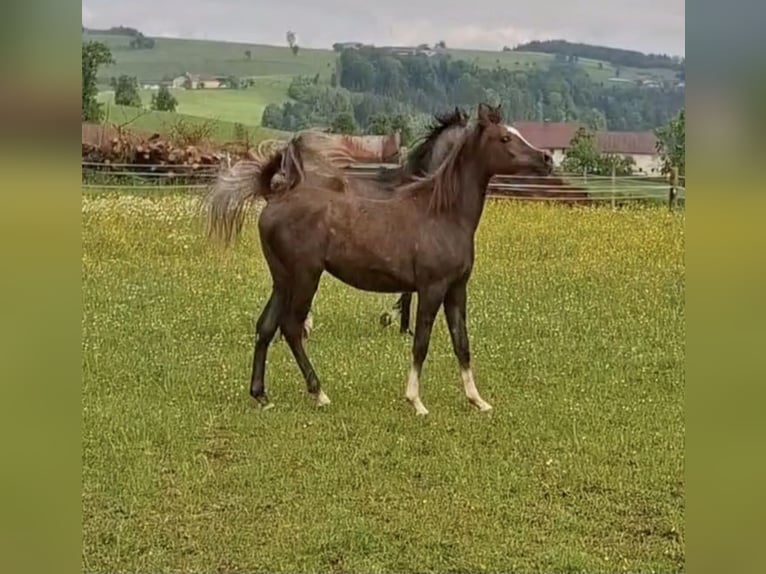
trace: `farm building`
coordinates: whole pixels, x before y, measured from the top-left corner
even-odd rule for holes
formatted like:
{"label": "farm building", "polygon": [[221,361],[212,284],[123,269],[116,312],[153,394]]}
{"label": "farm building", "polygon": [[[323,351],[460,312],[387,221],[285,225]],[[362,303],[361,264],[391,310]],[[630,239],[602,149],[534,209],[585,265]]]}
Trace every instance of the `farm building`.
{"label": "farm building", "polygon": [[[595,131],[596,144],[599,152],[632,157],[635,163],[637,172],[652,175],[660,174],[661,168],[661,160],[656,150],[656,136],[651,132],[629,132]],[[513,124],[533,145],[549,151],[552,155],[556,166],[561,164],[571,141],[578,129],[585,126],[575,122],[541,122],[521,121]]]}
{"label": "farm building", "polygon": [[172,80],[172,87],[177,88],[198,89],[202,88],[209,89],[213,89],[225,87],[225,81],[219,77],[203,76],[196,74],[187,73],[177,77]]}

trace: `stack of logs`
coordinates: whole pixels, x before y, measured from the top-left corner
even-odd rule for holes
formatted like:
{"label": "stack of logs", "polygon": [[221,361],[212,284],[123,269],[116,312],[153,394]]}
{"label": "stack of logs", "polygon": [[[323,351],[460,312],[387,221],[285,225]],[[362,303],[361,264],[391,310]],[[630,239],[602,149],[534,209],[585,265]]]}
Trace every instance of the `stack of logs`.
{"label": "stack of logs", "polygon": [[210,152],[193,145],[179,146],[164,140],[157,133],[144,140],[130,137],[126,134],[118,134],[98,144],[82,142],[82,162],[89,164],[102,164],[99,166],[107,169],[111,166],[118,170],[123,170],[127,165],[139,166],[146,171],[170,171],[178,167],[183,167],[185,172],[206,168],[217,167],[225,161],[226,155],[219,152]]}

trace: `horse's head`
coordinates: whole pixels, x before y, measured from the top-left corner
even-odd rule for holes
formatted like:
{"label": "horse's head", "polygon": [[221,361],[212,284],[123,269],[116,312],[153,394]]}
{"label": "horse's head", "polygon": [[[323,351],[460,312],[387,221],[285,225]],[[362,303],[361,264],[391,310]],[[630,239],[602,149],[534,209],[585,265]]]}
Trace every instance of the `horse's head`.
{"label": "horse's head", "polygon": [[494,175],[510,175],[523,174],[547,176],[553,171],[553,160],[549,153],[532,145],[514,128],[503,124],[500,106],[494,107],[481,103],[478,107],[478,127],[480,131],[479,143],[488,171]]}

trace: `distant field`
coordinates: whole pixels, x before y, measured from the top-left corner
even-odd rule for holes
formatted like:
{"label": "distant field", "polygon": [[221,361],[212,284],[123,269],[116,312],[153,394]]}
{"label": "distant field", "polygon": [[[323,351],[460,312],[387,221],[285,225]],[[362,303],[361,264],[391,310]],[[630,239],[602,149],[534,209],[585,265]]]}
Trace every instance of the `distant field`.
{"label": "distant field", "polygon": [[[290,76],[275,76],[269,77],[257,78],[255,87],[244,90],[216,89],[187,90],[173,88],[172,93],[179,102],[178,113],[256,126],[260,125],[263,111],[266,105],[272,102],[284,102],[287,98],[287,90],[290,80]],[[101,102],[113,102],[114,95],[112,91],[104,91],[98,96]],[[148,107],[151,101],[152,90],[142,90],[141,95],[143,103]]]}
{"label": "distant field", "polygon": [[[546,67],[555,61],[555,57],[551,54],[527,52],[515,52],[468,50],[447,50],[453,57],[473,62],[482,67],[490,67],[499,66],[511,69],[528,69],[533,66]],[[594,81],[607,81],[618,73],[612,64],[596,60],[580,58],[578,64],[585,69]],[[674,71],[663,69],[653,69],[621,68],[620,77],[633,80],[643,78],[657,77],[667,79],[674,79]]]}
{"label": "distant field", "polygon": [[[197,40],[157,38],[155,48],[148,50],[135,50],[128,47],[129,37],[91,34],[82,34],[83,40],[100,40],[109,46],[117,63],[101,69],[99,78],[104,84],[110,77],[125,74],[138,77],[141,82],[157,82],[167,77],[174,77],[187,73],[210,75],[233,75],[239,77],[286,75],[313,75],[317,73],[327,78],[334,69],[335,53],[331,50],[315,50],[303,49],[295,56],[288,47],[268,46]],[[252,60],[246,59],[245,50],[252,50]]]}
{"label": "distant field", "polygon": [[[110,77],[122,74],[137,76],[141,82],[159,81],[164,77],[178,76],[186,72],[199,74],[232,75],[243,77],[271,75],[313,75],[317,73],[328,78],[334,69],[336,54],[332,50],[302,49],[295,56],[287,46],[270,46],[200,40],[157,38],[154,50],[133,50],[128,47],[129,38],[116,36],[85,33],[82,39],[103,41],[111,48],[117,64],[102,69],[100,79],[105,83]],[[447,51],[455,58],[474,62],[483,67],[501,66],[513,69],[524,69],[534,64],[542,67],[550,65],[554,60],[553,54],[451,49]],[[599,69],[599,61],[580,59],[579,64],[584,67],[595,81],[607,81],[616,74],[615,67],[605,61]],[[622,68],[620,76],[626,79],[656,77],[672,79],[674,75],[671,70],[652,69]],[[252,60],[248,61],[244,53],[249,49],[252,53]]]}
{"label": "distant field", "polygon": [[[212,126],[213,131],[210,137],[215,141],[221,143],[232,141],[234,137],[234,128],[236,122],[219,120],[210,118],[178,113],[164,112],[159,112],[109,104],[106,108],[106,122],[113,124],[123,124],[130,122],[127,128],[142,131],[154,131],[166,134],[173,125],[180,120],[187,122],[193,125],[198,125],[206,123]],[[254,142],[266,139],[284,137],[285,133],[279,131],[252,125],[244,125]]]}

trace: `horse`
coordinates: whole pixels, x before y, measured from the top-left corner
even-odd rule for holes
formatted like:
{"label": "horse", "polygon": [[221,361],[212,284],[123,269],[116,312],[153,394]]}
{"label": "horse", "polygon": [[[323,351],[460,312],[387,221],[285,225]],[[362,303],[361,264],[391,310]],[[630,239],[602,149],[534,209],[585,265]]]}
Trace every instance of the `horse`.
{"label": "horse", "polygon": [[[432,123],[428,131],[413,148],[402,166],[395,168],[380,168],[372,180],[359,178],[358,182],[351,188],[353,192],[362,195],[384,199],[392,193],[396,186],[433,172],[444,159],[465,129],[468,121],[468,114],[457,105],[452,111],[434,115]],[[412,293],[402,293],[391,310],[400,314],[400,333],[411,335],[410,320]],[[253,158],[262,162],[267,158],[278,154],[285,162],[286,144],[269,140],[259,145]],[[287,167],[283,167],[273,176],[271,185],[284,186],[287,178],[283,171]],[[303,328],[303,337],[307,339],[313,327],[312,313],[309,312]],[[341,153],[336,153],[333,162],[336,166],[346,162],[353,163],[352,159]],[[381,315],[380,322],[382,326],[386,326],[392,322],[391,312],[387,311]],[[306,167],[292,164],[293,168],[307,172]],[[371,185],[365,184],[372,181]]]}
{"label": "horse", "polygon": [[[467,400],[482,413],[493,409],[479,394],[472,371],[466,322],[467,286],[473,269],[475,235],[485,205],[487,184],[494,175],[518,173],[522,168],[548,176],[554,167],[550,154],[533,147],[502,124],[501,108],[482,103],[477,108],[477,123],[466,131],[436,171],[431,175],[397,187],[388,199],[373,199],[348,191],[353,184],[341,171],[318,182],[276,156],[262,167],[247,194],[239,193],[241,188],[218,188],[208,211],[209,229],[216,234],[241,231],[240,214],[248,202],[260,196],[267,201],[257,220],[261,249],[272,279],[272,291],[257,321],[249,395],[264,409],[273,406],[265,390],[266,354],[278,327],[282,331],[305,381],[307,390],[320,408],[330,404],[303,346],[302,328],[321,277],[324,272],[357,289],[370,292],[417,292],[418,300],[410,369],[404,394],[419,416],[429,414],[419,395],[419,379],[428,351],[432,328],[438,310],[443,305]],[[288,157],[298,158],[308,151],[299,136],[288,143]],[[286,166],[290,184],[276,190],[271,184],[272,176]]]}

